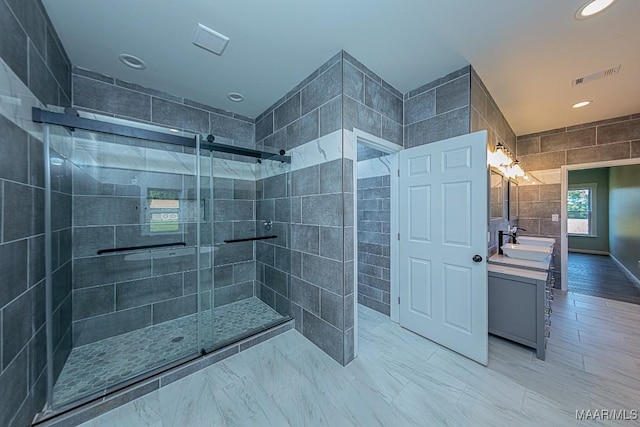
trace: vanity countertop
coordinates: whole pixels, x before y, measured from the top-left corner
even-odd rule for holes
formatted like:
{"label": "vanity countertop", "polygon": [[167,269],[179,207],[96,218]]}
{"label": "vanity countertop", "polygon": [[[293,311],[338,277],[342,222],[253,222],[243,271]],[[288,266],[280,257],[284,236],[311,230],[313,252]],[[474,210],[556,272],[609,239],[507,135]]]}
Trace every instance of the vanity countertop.
{"label": "vanity countertop", "polygon": [[503,255],[496,253],[489,258],[488,261],[489,264],[498,264],[513,267],[519,267],[532,270],[547,271],[549,270],[551,259],[551,255],[542,261],[533,261],[514,258]]}
{"label": "vanity countertop", "polygon": [[487,264],[487,271],[509,275],[537,280],[546,281],[547,279],[547,273],[544,271],[537,271],[529,269],[508,266],[493,264]]}

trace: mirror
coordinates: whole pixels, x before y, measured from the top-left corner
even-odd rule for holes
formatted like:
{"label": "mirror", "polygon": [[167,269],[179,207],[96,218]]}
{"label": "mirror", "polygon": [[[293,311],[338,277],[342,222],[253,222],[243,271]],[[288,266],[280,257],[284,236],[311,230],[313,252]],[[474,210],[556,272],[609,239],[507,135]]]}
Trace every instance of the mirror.
{"label": "mirror", "polygon": [[503,204],[505,200],[504,199],[504,188],[503,183],[504,179],[502,175],[495,171],[491,169],[490,178],[490,216],[491,220],[503,218],[504,216]]}
{"label": "mirror", "polygon": [[519,212],[518,207],[518,186],[516,182],[510,179],[509,184],[509,197],[508,204],[509,220],[518,219]]}

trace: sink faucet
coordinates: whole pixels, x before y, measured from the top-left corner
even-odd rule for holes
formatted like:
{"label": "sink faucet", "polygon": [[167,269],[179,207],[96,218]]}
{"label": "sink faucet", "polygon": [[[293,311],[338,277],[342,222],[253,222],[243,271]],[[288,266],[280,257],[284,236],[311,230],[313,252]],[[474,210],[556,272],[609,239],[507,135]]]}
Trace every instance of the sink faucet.
{"label": "sink faucet", "polygon": [[517,227],[513,227],[513,228],[506,231],[506,233],[503,229],[498,231],[498,254],[503,255],[502,245],[504,244],[504,236],[507,236],[511,238],[511,243],[515,244],[517,243],[516,238]]}
{"label": "sink faucet", "polygon": [[516,236],[518,230],[524,231],[528,231],[525,229],[517,226],[513,226],[510,230],[513,235]]}
{"label": "sink faucet", "polygon": [[507,236],[511,238],[511,243],[516,244],[517,242],[517,230],[526,231],[526,229],[516,226],[512,227],[507,229],[507,231],[499,230],[498,233],[498,250],[499,254],[503,254],[501,247],[504,242],[504,236]]}

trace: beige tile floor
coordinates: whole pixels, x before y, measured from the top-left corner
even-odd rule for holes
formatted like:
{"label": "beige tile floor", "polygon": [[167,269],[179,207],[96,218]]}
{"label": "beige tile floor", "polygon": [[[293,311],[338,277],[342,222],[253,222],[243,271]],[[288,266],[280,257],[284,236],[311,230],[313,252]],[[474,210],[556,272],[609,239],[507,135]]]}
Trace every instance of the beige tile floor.
{"label": "beige tile floor", "polygon": [[575,421],[575,409],[640,409],[640,306],[571,293],[564,295],[556,294],[546,361],[537,360],[532,350],[495,337],[489,339],[489,367],[484,367],[399,327],[387,318],[363,306],[359,306],[360,338],[360,356],[347,367],[342,367],[295,331],[288,332],[92,420],[86,426],[394,426],[513,426],[638,425],[639,421]]}

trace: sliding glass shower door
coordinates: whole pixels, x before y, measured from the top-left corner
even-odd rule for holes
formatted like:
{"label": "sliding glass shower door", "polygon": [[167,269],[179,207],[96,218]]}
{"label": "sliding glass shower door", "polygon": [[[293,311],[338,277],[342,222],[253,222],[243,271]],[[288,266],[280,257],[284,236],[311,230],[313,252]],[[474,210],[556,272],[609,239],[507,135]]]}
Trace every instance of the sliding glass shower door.
{"label": "sliding glass shower door", "polygon": [[291,258],[290,245],[292,214],[290,182],[290,158],[280,153],[256,150],[251,144],[245,147],[223,138],[201,142],[201,136],[181,137],[153,126],[102,122],[35,110],[34,121],[44,122],[46,177],[45,207],[46,287],[47,410],[58,412],[97,398],[273,327],[289,319]]}
{"label": "sliding glass shower door", "polygon": [[70,132],[67,128],[49,125],[46,132],[50,146],[48,161],[50,172],[48,192],[50,203],[49,229],[50,271],[50,319],[49,390],[51,406],[55,409],[75,401],[88,399],[119,388],[132,379],[196,356],[202,351],[200,321],[198,303],[204,281],[211,288],[213,281],[211,235],[211,178],[200,174],[199,154],[192,148],[79,130]]}
{"label": "sliding glass shower door", "polygon": [[[202,236],[201,249],[204,258],[210,254],[211,258],[204,261],[213,265],[213,280],[205,274],[201,275],[202,295],[201,328],[204,348],[207,352],[215,350],[265,330],[288,319],[289,314],[290,230],[290,184],[289,179],[290,163],[282,161],[283,157],[276,153],[254,151],[252,147],[233,146],[239,150],[248,149],[252,155],[231,154],[214,150],[201,153],[202,165],[201,189],[203,198],[211,197],[213,210],[206,212],[207,220],[202,222]],[[231,147],[234,141],[217,137],[215,142]]]}

